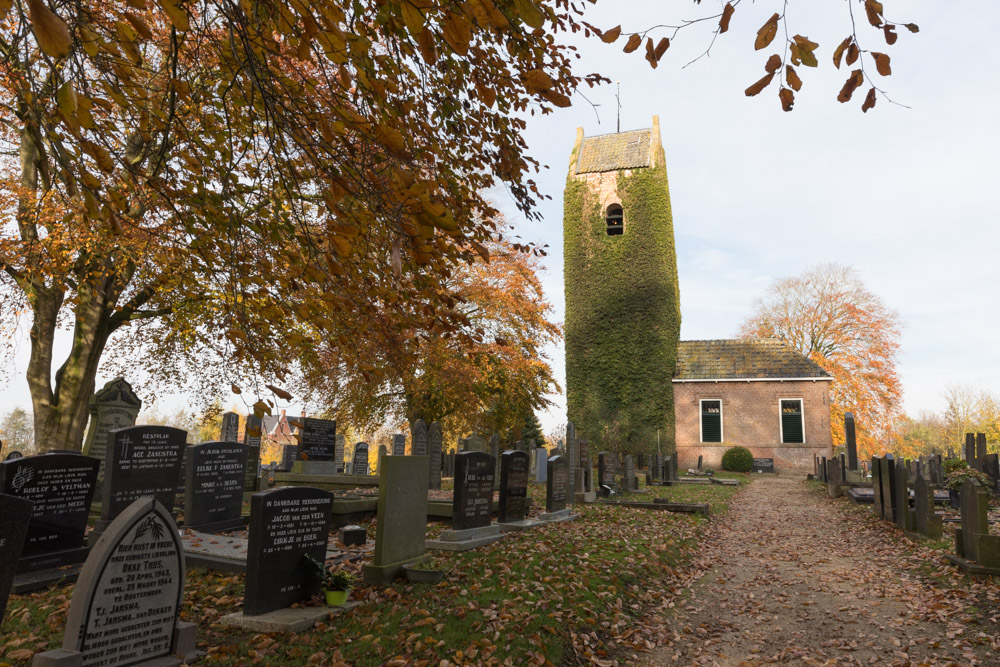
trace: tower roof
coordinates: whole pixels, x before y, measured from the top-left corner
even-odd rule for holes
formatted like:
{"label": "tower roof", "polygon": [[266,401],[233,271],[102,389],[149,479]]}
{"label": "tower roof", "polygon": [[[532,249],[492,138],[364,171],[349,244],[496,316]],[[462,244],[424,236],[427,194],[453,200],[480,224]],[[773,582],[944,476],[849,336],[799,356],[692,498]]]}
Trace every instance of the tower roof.
{"label": "tower roof", "polygon": [[576,174],[613,171],[623,169],[643,168],[652,166],[650,148],[652,128],[583,138],[576,167]]}

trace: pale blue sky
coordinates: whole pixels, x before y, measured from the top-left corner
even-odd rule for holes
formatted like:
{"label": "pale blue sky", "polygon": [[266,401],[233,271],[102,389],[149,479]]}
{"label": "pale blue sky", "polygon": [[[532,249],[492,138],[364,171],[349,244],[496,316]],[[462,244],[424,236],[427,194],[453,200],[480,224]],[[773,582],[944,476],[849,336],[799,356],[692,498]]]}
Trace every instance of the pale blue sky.
{"label": "pale blue sky", "polygon": [[[858,15],[862,46],[891,54],[893,73],[882,86],[908,110],[880,101],[867,115],[859,110],[866,87],[849,104],[839,104],[835,97],[848,73],[830,64],[832,50],[850,31],[844,0],[803,0],[788,2],[791,34],[801,33],[819,43],[820,69],[802,68],[803,88],[792,113],[781,112],[775,86],[752,99],[742,91],[763,74],[763,63],[778,44],[758,53],[751,48],[756,31],[781,2],[760,0],[739,5],[729,32],[717,41],[709,56],[682,70],[682,65],[704,51],[711,36],[708,27],[684,30],[654,72],[638,52],[624,56],[620,44],[609,46],[577,36],[580,72],[600,71],[622,85],[622,130],[649,127],[653,114],[659,114],[670,182],[679,265],[683,339],[732,337],[753,303],[773,279],[798,273],[819,262],[837,261],[855,267],[869,288],[900,312],[904,325],[899,368],[908,412],[943,409],[942,392],[950,382],[1000,389],[1000,315],[996,306],[1000,271],[993,256],[1000,245],[995,182],[998,178],[1000,77],[992,55],[1000,7],[994,0],[968,0],[960,4],[928,0],[886,1],[890,18],[920,24],[919,35],[903,31],[892,48]],[[520,225],[522,237],[550,247],[544,286],[562,321],[562,193],[576,126],[593,135],[615,131],[614,85],[585,92],[599,114],[579,95],[572,108],[528,120],[527,140],[533,156],[550,167],[537,177],[543,191],[554,198],[538,206],[544,222]],[[607,29],[621,23],[626,31],[703,15],[714,3],[602,0],[590,21]],[[29,405],[22,360],[0,397],[0,406]],[[566,419],[564,397],[556,396],[556,407],[541,417],[545,430]],[[550,351],[559,379],[564,378],[562,347]],[[503,191],[496,198],[515,221],[517,217]],[[164,410],[186,403],[183,396],[164,400]]]}

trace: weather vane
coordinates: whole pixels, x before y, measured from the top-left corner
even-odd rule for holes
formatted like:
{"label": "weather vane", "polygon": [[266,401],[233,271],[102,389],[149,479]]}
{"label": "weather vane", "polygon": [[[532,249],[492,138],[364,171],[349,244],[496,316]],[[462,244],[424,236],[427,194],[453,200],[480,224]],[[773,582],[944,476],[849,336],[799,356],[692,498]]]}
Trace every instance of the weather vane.
{"label": "weather vane", "polygon": [[620,133],[620,113],[621,109],[620,98],[620,80],[616,80],[617,90],[616,94],[617,114],[617,132]]}

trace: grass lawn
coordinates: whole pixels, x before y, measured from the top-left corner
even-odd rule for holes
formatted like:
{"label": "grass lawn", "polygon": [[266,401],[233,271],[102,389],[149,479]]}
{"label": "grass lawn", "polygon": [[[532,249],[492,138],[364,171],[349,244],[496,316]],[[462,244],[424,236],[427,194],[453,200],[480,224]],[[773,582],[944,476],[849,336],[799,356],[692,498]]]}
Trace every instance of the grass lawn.
{"label": "grass lawn", "polygon": [[[622,499],[664,497],[683,502],[710,502],[713,518],[651,510],[592,505],[573,507],[583,515],[575,521],[548,525],[521,533],[508,533],[504,539],[482,549],[463,553],[437,553],[435,559],[448,573],[438,585],[412,585],[401,580],[387,588],[356,588],[351,597],[364,603],[347,615],[336,617],[299,636],[250,633],[221,627],[217,621],[223,615],[240,609],[244,578],[196,569],[189,571],[182,619],[198,623],[199,648],[208,652],[201,665],[279,663],[284,665],[485,664],[509,662],[516,665],[572,663],[593,660],[626,661],[651,648],[688,582],[686,569],[708,520],[716,520],[739,487],[686,485],[649,488],[646,493],[619,495]],[[27,666],[36,651],[58,648],[73,587],[64,587],[11,598],[0,638],[0,665]],[[544,506],[544,485],[530,485],[534,506]],[[734,475],[746,483],[749,475]]]}

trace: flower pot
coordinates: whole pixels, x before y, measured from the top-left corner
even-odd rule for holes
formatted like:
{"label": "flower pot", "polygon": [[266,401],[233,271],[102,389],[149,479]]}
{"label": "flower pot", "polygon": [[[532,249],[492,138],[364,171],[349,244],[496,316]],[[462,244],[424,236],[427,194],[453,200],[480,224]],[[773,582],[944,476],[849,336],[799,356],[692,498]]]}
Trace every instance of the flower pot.
{"label": "flower pot", "polygon": [[403,567],[407,580],[411,583],[428,583],[432,584],[437,583],[442,579],[444,574],[443,570],[429,569],[424,569],[418,565],[404,565]]}
{"label": "flower pot", "polygon": [[349,591],[345,590],[343,591],[325,590],[325,594],[326,604],[329,606],[338,606],[343,605],[346,603]]}
{"label": "flower pot", "polygon": [[949,496],[950,506],[954,509],[960,509],[960,492],[957,490],[949,489]]}

